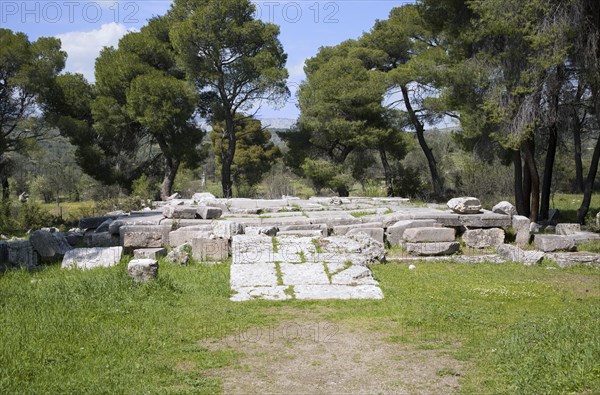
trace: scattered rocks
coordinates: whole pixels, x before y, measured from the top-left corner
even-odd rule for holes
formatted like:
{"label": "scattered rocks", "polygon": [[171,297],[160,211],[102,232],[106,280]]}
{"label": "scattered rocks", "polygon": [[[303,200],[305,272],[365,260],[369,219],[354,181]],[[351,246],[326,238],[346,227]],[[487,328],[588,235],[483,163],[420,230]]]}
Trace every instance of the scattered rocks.
{"label": "scattered rocks", "polygon": [[466,245],[470,247],[481,249],[481,248],[494,247],[498,246],[504,243],[505,235],[504,230],[497,228],[492,228],[490,229],[474,229],[468,230],[463,234],[462,238]]}
{"label": "scattered rocks", "polygon": [[139,283],[143,283],[153,279],[158,276],[158,261],[153,259],[134,259],[129,262],[128,267],[128,273],[131,278],[135,281]]}
{"label": "scattered rocks", "polygon": [[517,214],[517,212],[516,207],[509,202],[507,201],[501,201],[492,208],[492,212],[499,214],[509,215],[511,216]]}
{"label": "scattered rocks", "polygon": [[91,269],[103,267],[111,267],[117,265],[121,259],[124,248],[120,247],[79,248],[68,251],[63,259],[61,268],[66,269],[70,269],[74,268],[81,269]]}
{"label": "scattered rocks", "polygon": [[482,208],[480,201],[476,198],[472,197],[459,197],[451,199],[447,202],[447,206],[456,213],[461,214],[476,214],[480,212]]}

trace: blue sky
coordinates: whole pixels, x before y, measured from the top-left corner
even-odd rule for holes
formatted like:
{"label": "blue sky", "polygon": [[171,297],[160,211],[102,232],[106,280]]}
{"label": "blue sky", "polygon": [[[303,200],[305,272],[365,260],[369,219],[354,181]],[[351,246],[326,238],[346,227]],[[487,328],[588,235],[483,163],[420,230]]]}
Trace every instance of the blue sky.
{"label": "blue sky", "polygon": [[[153,16],[165,14],[171,5],[171,0],[145,1],[118,1],[114,0],[98,1],[46,1],[0,0],[0,27],[26,33],[32,41],[41,36],[56,36],[62,40],[63,48],[69,54],[66,71],[82,73],[92,82],[94,61],[103,46],[116,46],[120,37],[132,30],[138,30]],[[368,0],[315,1],[266,1],[252,1],[256,6],[256,16],[279,25],[281,29],[280,39],[288,55],[287,67],[290,74],[289,86],[293,94],[298,84],[305,77],[302,68],[305,60],[315,55],[321,46],[335,45],[349,38],[356,38],[371,28],[376,19],[386,19],[391,9],[414,1]],[[258,118],[296,118],[299,113],[292,96],[283,108],[276,109],[263,105],[257,114]]]}

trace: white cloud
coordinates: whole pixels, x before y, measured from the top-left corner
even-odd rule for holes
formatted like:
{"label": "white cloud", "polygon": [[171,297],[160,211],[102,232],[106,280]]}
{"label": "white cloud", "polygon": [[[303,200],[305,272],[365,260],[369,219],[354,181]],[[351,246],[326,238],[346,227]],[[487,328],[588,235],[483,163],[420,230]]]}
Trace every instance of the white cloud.
{"label": "white cloud", "polygon": [[289,80],[299,82],[305,79],[304,66],[306,59],[305,59],[301,61],[301,62],[294,65],[289,66],[288,69],[289,76]]}
{"label": "white cloud", "polygon": [[123,24],[113,23],[103,24],[100,29],[88,31],[70,32],[57,35],[56,37],[60,39],[62,43],[62,49],[68,53],[65,71],[70,72],[83,74],[88,81],[92,82],[95,80],[94,75],[94,67],[95,61],[103,47],[108,46],[117,46],[119,39],[129,31]]}

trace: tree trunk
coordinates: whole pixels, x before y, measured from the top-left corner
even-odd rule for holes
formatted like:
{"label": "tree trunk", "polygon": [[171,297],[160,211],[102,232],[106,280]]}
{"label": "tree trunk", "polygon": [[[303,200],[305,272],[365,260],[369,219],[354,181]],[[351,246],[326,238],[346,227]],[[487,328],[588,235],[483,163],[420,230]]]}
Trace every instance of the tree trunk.
{"label": "tree trunk", "polygon": [[387,154],[384,147],[380,147],[379,150],[380,155],[384,172],[386,187],[387,196],[390,197],[394,196],[393,185],[393,176],[392,171],[387,158]]}
{"label": "tree trunk", "polygon": [[172,194],[173,186],[177,173],[180,163],[180,161],[176,159],[174,160],[170,158],[165,158],[165,172],[163,180],[161,187],[161,200],[166,201]]}
{"label": "tree trunk", "polygon": [[584,193],[582,203],[577,213],[577,221],[581,224],[585,224],[585,218],[588,212],[590,207],[594,183],[597,172],[600,159],[600,136],[598,137],[594,151],[587,178],[584,187]]}
{"label": "tree trunk", "polygon": [[8,171],[7,161],[6,161],[3,153],[0,153],[0,200],[8,200],[10,196],[9,184],[8,179]]}
{"label": "tree trunk", "polygon": [[526,211],[524,207],[523,190],[523,174],[522,161],[521,157],[520,150],[515,150],[511,152],[514,169],[514,188],[515,204],[519,215],[525,215]]}
{"label": "tree trunk", "polygon": [[576,175],[575,187],[575,191],[580,193],[584,191],[583,170],[582,158],[581,135],[581,128],[579,122],[573,126],[574,151],[574,155]]}
{"label": "tree trunk", "polygon": [[535,144],[532,137],[525,142],[525,161],[529,176],[530,182],[530,213],[529,217],[532,222],[538,222],[538,217],[540,201],[540,184],[539,175],[535,161]]}
{"label": "tree trunk", "polygon": [[543,179],[541,198],[540,211],[539,215],[541,220],[548,219],[550,201],[552,177],[557,145],[558,133],[556,122],[550,128],[550,133],[545,161]]}
{"label": "tree trunk", "polygon": [[419,120],[414,110],[411,105],[408,90],[405,85],[401,85],[401,89],[405,106],[409,115],[410,120],[415,129],[418,141],[426,157],[431,175],[433,190],[435,198],[439,199],[443,197],[444,193],[443,183],[438,173],[436,160],[424,137],[424,126]]}
{"label": "tree trunk", "polygon": [[336,189],[337,194],[338,192],[339,197],[348,197],[349,195],[349,190],[347,186],[341,186]]}
{"label": "tree trunk", "polygon": [[227,113],[226,118],[226,125],[223,137],[223,142],[227,141],[228,145],[226,150],[222,150],[222,165],[221,178],[223,197],[228,198],[232,198],[232,191],[231,168],[235,154],[236,148],[236,140],[234,118],[234,114]]}
{"label": "tree trunk", "polygon": [[523,144],[523,153],[524,161],[522,182],[523,200],[523,216],[529,217],[531,212],[531,187],[532,185],[530,171],[528,166],[526,162],[525,154],[525,144]]}

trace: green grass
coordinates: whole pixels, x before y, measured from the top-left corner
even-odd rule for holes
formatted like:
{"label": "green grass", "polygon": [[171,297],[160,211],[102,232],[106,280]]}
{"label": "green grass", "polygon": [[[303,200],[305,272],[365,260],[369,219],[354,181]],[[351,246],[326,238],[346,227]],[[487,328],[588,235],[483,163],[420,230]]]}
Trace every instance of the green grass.
{"label": "green grass", "polygon": [[350,212],[350,215],[356,218],[359,218],[367,216],[376,214],[376,212],[374,211],[357,211],[355,212]]}
{"label": "green grass", "polygon": [[600,241],[592,241],[590,242],[582,243],[577,246],[577,251],[585,251],[595,253],[600,253]]}
{"label": "green grass", "polygon": [[[569,222],[573,223],[577,222],[577,211],[581,204],[583,195],[567,194],[557,193],[552,198],[550,204],[551,208],[556,208],[560,211],[559,220],[561,222]],[[592,198],[588,215],[590,222],[600,210],[600,194],[596,193],[592,194]]]}
{"label": "green grass", "polygon": [[[233,349],[214,351],[204,345],[203,340],[223,338],[241,329],[261,327],[304,315],[307,319],[324,320],[383,334],[390,342],[427,350],[451,344],[455,348],[452,357],[467,361],[469,367],[460,377],[463,393],[597,393],[600,385],[600,269],[583,267],[548,271],[544,266],[526,267],[517,264],[497,265],[488,264],[470,265],[418,262],[417,270],[409,271],[406,266],[393,263],[371,267],[385,294],[384,300],[252,302],[230,302],[229,265],[171,265],[161,262],[159,280],[143,285],[135,285],[126,275],[126,259],[118,267],[88,271],[65,271],[53,265],[38,272],[12,271],[0,275],[0,393],[212,393],[221,391],[221,383],[210,376],[209,371],[222,366],[235,366],[240,355]],[[437,372],[441,376],[457,374],[452,369]]]}

